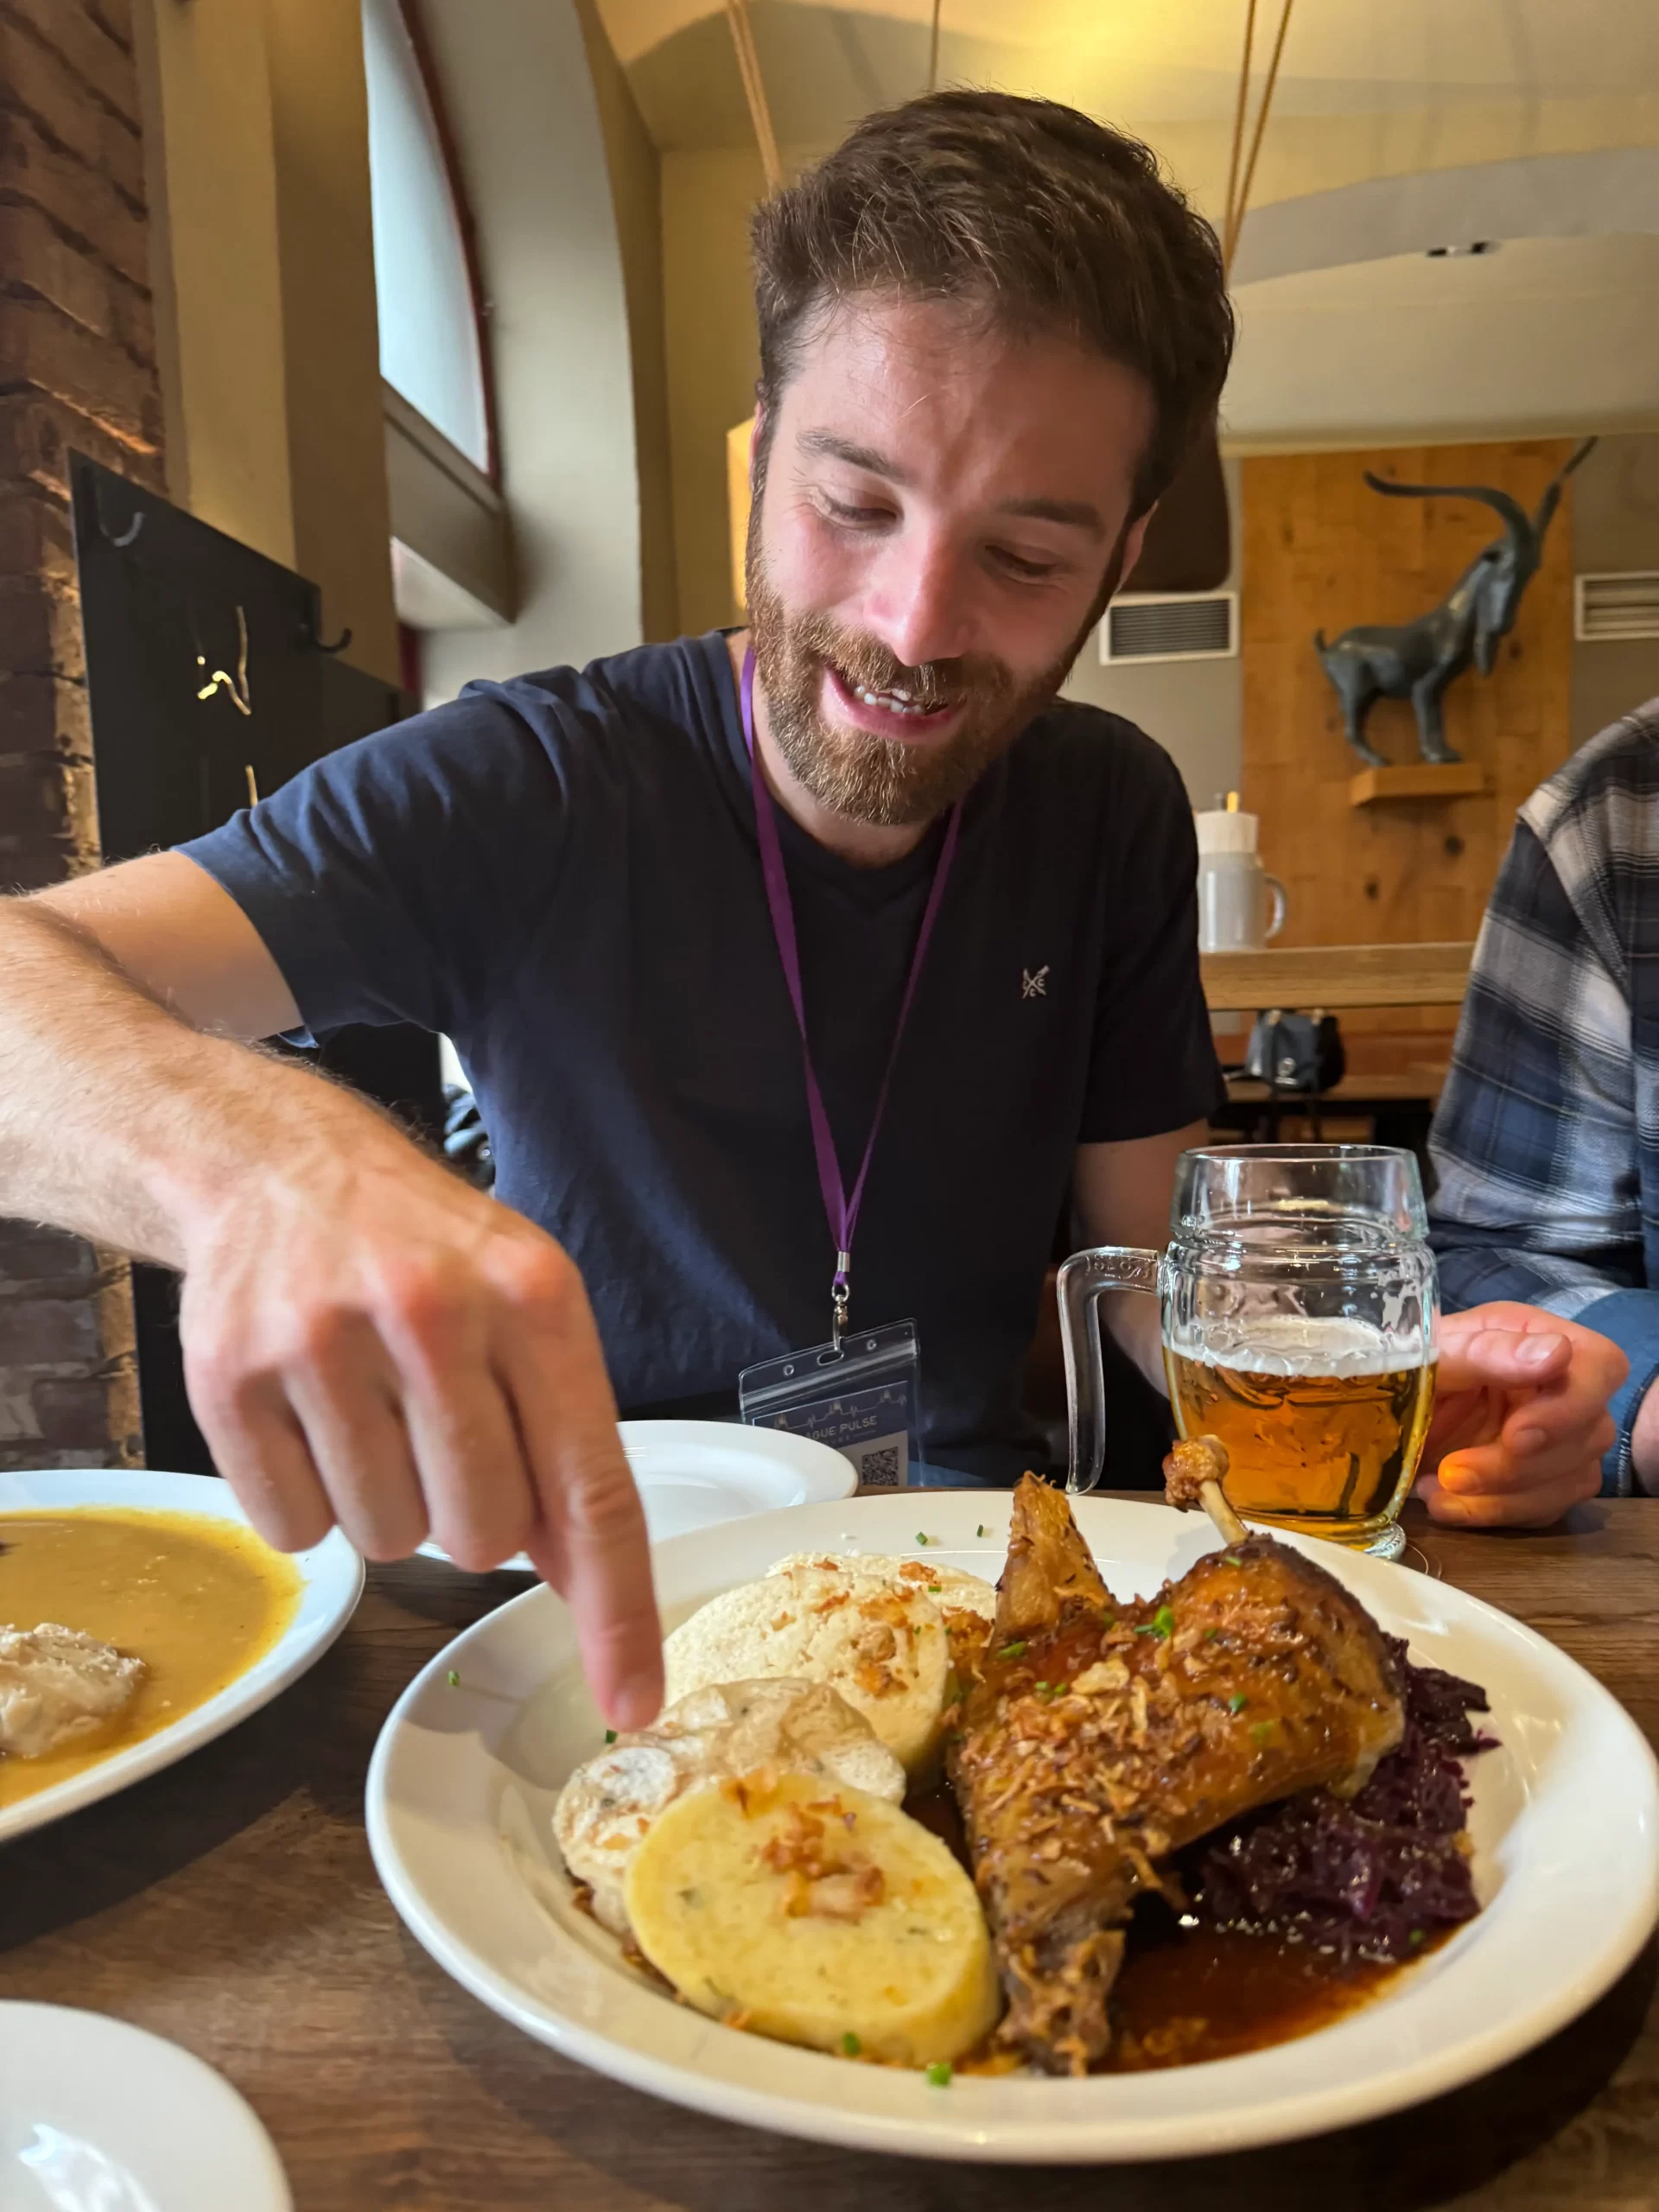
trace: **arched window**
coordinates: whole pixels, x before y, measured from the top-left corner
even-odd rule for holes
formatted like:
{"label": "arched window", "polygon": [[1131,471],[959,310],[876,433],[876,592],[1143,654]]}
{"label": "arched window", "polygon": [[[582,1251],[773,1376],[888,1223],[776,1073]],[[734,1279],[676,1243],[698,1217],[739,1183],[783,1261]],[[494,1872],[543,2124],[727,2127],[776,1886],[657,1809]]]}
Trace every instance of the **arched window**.
{"label": "arched window", "polygon": [[467,245],[436,116],[398,0],[362,0],[381,374],[399,395],[481,472],[492,474],[491,433],[484,362]]}

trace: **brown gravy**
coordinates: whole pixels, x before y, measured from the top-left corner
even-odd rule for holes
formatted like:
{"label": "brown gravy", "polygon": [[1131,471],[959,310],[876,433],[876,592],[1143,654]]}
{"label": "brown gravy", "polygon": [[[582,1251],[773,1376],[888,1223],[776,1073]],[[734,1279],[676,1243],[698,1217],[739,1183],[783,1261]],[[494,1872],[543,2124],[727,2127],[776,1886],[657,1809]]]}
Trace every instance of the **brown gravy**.
{"label": "brown gravy", "polygon": [[1281,2044],[1325,2028],[1380,1994],[1402,1969],[1399,1965],[1360,1960],[1344,1963],[1330,1955],[1277,1938],[1204,1925],[1186,1929],[1151,1904],[1138,1911],[1112,2002],[1118,2033],[1104,2071],[1146,2070],[1231,2056]]}
{"label": "brown gravy", "polygon": [[[1112,2002],[1118,2033],[1103,2072],[1127,2072],[1170,2067],[1241,2055],[1294,2039],[1327,2026],[1378,1996],[1404,1968],[1402,1965],[1359,1961],[1344,1963],[1327,1954],[1274,1937],[1199,1925],[1184,1928],[1160,1901],[1147,1898],[1136,1911]],[[949,1789],[941,1787],[907,1800],[906,1810],[947,1842],[965,1866],[969,1862],[960,1817]]]}
{"label": "brown gravy", "polygon": [[89,1507],[0,1514],[0,1624],[28,1629],[47,1620],[82,1630],[146,1662],[147,1673],[130,1707],[105,1730],[39,1758],[0,1756],[0,1808],[56,1784],[169,1725],[245,1673],[283,1633],[297,1608],[302,1583],[295,1564],[244,1527],[202,1516],[166,1511]]}

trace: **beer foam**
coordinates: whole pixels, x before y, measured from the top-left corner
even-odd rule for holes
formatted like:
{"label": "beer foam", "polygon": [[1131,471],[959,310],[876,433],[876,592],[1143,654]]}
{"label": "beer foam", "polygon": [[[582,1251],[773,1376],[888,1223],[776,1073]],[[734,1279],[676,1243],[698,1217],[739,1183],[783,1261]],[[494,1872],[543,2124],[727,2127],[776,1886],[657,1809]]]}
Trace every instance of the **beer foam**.
{"label": "beer foam", "polygon": [[1194,1324],[1168,1347],[1175,1355],[1197,1363],[1268,1376],[1356,1377],[1390,1373],[1434,1363],[1437,1355],[1416,1330],[1393,1336],[1372,1325],[1347,1317],[1318,1319],[1286,1315],[1218,1319]]}

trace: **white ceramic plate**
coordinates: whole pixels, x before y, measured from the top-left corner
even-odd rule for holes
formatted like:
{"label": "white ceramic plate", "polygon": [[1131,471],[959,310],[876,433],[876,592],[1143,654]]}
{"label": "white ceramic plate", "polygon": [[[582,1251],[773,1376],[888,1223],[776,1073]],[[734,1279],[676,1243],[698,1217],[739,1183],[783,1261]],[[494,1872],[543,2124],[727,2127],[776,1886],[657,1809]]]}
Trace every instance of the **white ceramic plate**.
{"label": "white ceramic plate", "polygon": [[[759,1513],[849,1497],[856,1487],[856,1473],[847,1458],[815,1440],[784,1432],[726,1422],[664,1420],[620,1423],[619,1431],[643,1504],[652,1543]],[[511,1571],[534,1572],[529,1558],[520,1554],[504,1565]],[[448,1555],[430,1541],[419,1547],[424,1555],[443,1560]]]}
{"label": "white ceramic plate", "polygon": [[122,2022],[91,2012],[41,2004],[0,2002],[0,2212],[291,2212],[292,2199],[273,2145],[250,2107],[213,2069],[175,2044]]}
{"label": "white ceramic plate", "polygon": [[[1562,1653],[1517,1623],[1456,1589],[1394,1566],[1303,1541],[1420,1658],[1485,1684],[1503,1747],[1471,1762],[1476,1875],[1485,1910],[1365,2009],[1306,2041],[1186,2069],[1077,2080],[963,2076],[939,2090],[918,2075],[860,2066],[727,2029],[656,1993],[622,1964],[615,1944],[572,1905],[550,1834],[551,1807],[564,1776],[601,1744],[601,1723],[578,1674],[568,1610],[545,1588],[524,1594],[461,1636],[413,1681],[385,1725],[368,1775],[368,1832],[378,1870],[398,1912],[437,1961],[483,2001],[535,2038],[641,2089],[739,2121],[846,2145],[944,2158],[1054,2163],[1185,2156],[1287,2139],[1354,2123],[1441,2092],[1515,2057],[1592,2002],[1636,1955],[1659,1912],[1659,1784],[1648,1745],[1617,1702]],[[1005,1494],[913,1493],[761,1516],[658,1546],[653,1561],[665,1626],[794,1549],[917,1553],[995,1579],[1004,1560],[1009,1508]],[[1111,1587],[1145,1595],[1215,1542],[1207,1523],[1156,1505],[1084,1498],[1077,1519]]]}
{"label": "white ceramic plate", "polygon": [[[315,1548],[294,1556],[302,1583],[297,1611],[283,1635],[233,1682],[171,1724],[61,1783],[0,1810],[0,1842],[54,1821],[169,1765],[258,1710],[309,1669],[328,1649],[353,1612],[364,1584],[363,1563],[337,1529]],[[227,1484],[219,1478],[146,1470],[75,1470],[0,1473],[0,1511],[57,1512],[80,1505],[171,1510],[246,1524],[246,1517]]]}

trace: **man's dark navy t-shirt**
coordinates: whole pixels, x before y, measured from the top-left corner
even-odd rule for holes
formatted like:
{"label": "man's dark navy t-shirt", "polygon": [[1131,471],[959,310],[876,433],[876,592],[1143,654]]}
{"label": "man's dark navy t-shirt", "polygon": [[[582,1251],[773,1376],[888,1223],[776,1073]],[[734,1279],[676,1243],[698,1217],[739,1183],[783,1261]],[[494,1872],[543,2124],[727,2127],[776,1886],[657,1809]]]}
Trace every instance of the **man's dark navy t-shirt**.
{"label": "man's dark navy t-shirt", "polygon": [[[451,1037],[476,1093],[497,1161],[497,1193],[562,1242],[585,1277],[620,1407],[632,1411],[704,1397],[732,1407],[741,1368],[827,1337],[833,1249],[814,1164],[798,1039],[765,899],[734,683],[725,639],[718,633],[466,690],[458,700],[328,755],[224,828],[181,849],[235,897],[277,963],[313,1034],[354,1023],[412,1022]],[[1030,1457],[1020,1380],[1077,1145],[1166,1132],[1210,1111],[1218,1084],[1196,959],[1193,826],[1173,764],[1139,730],[1096,709],[1060,702],[1039,717],[975,787],[899,1058],[863,1202],[852,1268],[855,1322],[915,1318],[920,1329],[925,1456],[969,1473],[1012,1481]],[[891,867],[860,870],[824,850],[780,812],[814,1058],[849,1184],[864,1145],[941,834]]]}

